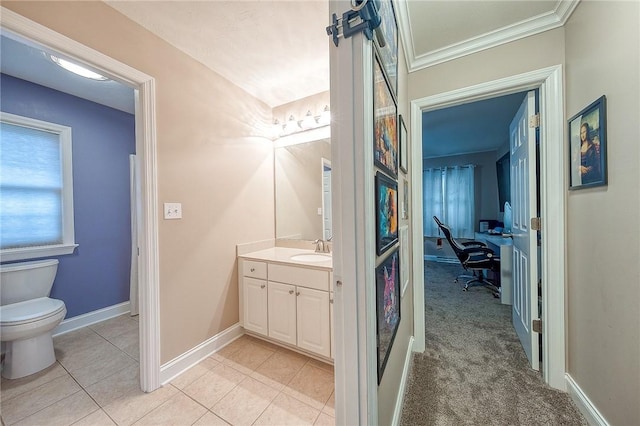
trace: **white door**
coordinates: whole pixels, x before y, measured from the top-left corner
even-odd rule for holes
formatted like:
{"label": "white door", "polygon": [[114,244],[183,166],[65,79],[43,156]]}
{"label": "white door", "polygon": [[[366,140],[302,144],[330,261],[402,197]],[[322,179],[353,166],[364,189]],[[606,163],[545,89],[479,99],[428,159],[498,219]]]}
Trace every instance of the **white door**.
{"label": "white door", "polygon": [[531,219],[537,215],[536,189],[536,149],[535,128],[529,126],[529,117],[535,115],[535,92],[531,91],[527,95],[510,125],[511,169],[511,202],[513,209],[513,295],[512,322],[533,369],[539,371],[539,347],[538,334],[532,330],[532,320],[538,318],[538,268],[537,231],[531,229]]}
{"label": "white door", "polygon": [[266,281],[243,276],[243,325],[245,329],[264,335],[268,335],[267,322],[267,290]]}
{"label": "white door", "polygon": [[295,286],[273,282],[268,282],[268,322],[269,336],[273,338],[289,344],[296,345],[296,303]]}
{"label": "white door", "polygon": [[325,291],[321,291],[307,288],[297,287],[297,343],[299,347],[330,358],[330,320],[329,293]]}

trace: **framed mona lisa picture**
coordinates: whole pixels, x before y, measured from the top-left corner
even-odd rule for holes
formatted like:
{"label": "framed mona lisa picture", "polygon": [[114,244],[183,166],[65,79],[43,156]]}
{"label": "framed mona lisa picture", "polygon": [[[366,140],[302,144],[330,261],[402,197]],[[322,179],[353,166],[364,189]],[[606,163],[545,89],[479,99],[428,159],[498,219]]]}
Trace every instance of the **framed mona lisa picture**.
{"label": "framed mona lisa picture", "polygon": [[604,95],[598,99],[568,120],[570,151],[570,190],[588,188],[607,184],[607,163],[606,156],[607,149],[606,130],[606,99]]}

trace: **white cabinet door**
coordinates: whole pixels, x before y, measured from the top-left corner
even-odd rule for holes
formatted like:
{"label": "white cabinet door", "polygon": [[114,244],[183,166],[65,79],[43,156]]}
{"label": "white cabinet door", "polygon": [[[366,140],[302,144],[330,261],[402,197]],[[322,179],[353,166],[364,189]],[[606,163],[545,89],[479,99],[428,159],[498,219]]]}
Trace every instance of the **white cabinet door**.
{"label": "white cabinet door", "polygon": [[269,330],[268,335],[270,337],[289,344],[296,345],[296,290],[295,286],[273,282],[268,282],[268,308]]}
{"label": "white cabinet door", "polygon": [[266,336],[268,334],[267,321],[267,281],[247,277],[243,277],[243,312],[244,328],[246,329]]}
{"label": "white cabinet door", "polygon": [[305,349],[326,357],[330,357],[331,353],[330,348],[330,321],[329,292],[316,290],[301,287],[297,287],[297,345],[301,348]]}

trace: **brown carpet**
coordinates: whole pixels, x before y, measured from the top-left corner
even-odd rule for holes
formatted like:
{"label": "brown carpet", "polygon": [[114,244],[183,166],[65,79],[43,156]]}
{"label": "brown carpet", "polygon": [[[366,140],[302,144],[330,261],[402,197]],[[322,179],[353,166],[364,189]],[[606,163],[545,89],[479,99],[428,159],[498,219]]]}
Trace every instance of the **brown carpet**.
{"label": "brown carpet", "polygon": [[425,262],[425,289],[426,351],[421,354],[414,354],[401,419],[401,425],[581,425],[587,424],[567,394],[551,388],[545,384],[540,374],[530,369],[526,356],[511,323],[511,305],[501,305],[486,288],[476,287],[464,293],[460,283],[453,283],[454,278],[462,271],[460,265]]}

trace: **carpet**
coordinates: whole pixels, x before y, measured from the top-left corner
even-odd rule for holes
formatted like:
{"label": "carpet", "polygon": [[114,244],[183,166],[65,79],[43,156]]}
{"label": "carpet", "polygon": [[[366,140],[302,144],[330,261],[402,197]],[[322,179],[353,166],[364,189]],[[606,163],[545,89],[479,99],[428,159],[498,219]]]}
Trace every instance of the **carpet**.
{"label": "carpet", "polygon": [[511,323],[511,305],[503,305],[484,287],[473,287],[467,292],[462,291],[463,282],[454,284],[453,279],[463,270],[459,265],[425,262],[425,306],[426,352],[414,354],[405,395],[401,426],[424,425],[588,425],[568,394],[554,389],[545,384],[540,373],[531,369],[523,349]]}

